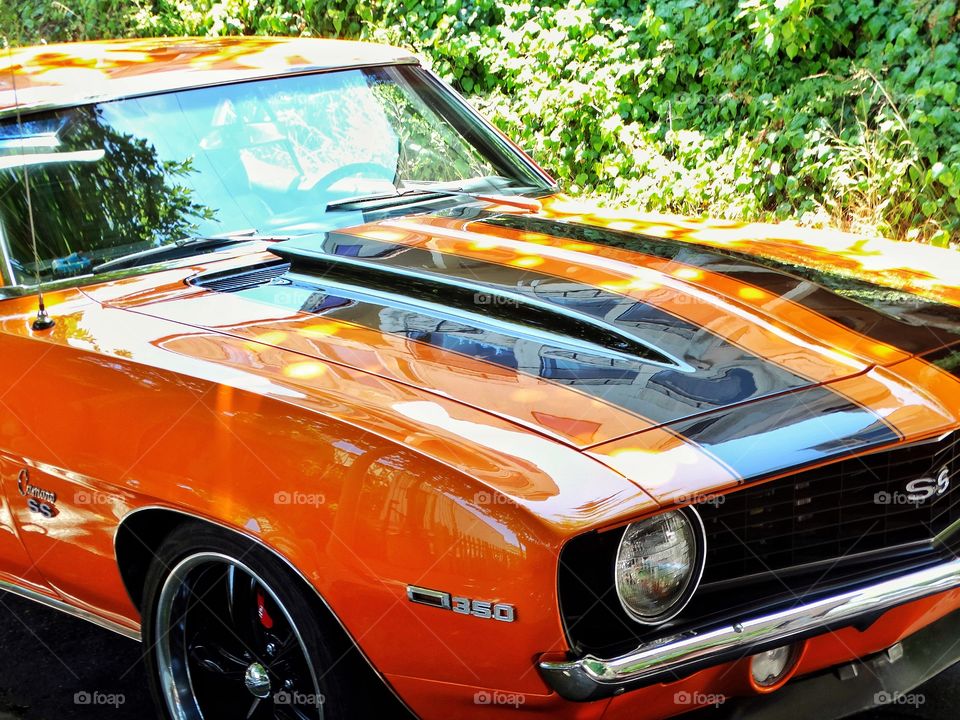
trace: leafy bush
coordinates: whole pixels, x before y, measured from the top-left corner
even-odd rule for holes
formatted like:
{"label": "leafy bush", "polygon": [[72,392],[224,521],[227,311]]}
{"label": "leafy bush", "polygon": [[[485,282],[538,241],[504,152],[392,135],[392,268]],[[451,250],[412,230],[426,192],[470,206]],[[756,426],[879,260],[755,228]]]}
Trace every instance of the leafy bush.
{"label": "leafy bush", "polygon": [[0,8],[0,19],[19,39],[178,34],[286,34],[368,38],[410,47],[422,53],[442,76],[454,83],[573,192],[605,196],[610,202],[638,204],[651,209],[739,218],[793,218],[946,245],[960,228],[960,39],[957,3],[951,0],[546,0],[536,3],[487,0],[211,0],[136,0],[132,5],[115,0],[72,0],[72,6],[46,0],[16,9]]}

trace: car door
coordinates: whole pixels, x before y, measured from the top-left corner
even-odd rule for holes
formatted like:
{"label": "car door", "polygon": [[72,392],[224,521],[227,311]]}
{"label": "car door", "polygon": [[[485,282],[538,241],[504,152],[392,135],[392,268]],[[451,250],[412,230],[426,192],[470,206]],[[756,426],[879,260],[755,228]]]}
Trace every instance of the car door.
{"label": "car door", "polygon": [[[103,421],[117,405],[130,402],[122,388],[142,389],[110,359],[123,355],[123,329],[80,289],[98,264],[151,247],[157,231],[170,218],[166,201],[177,195],[167,173],[177,174],[136,137],[116,129],[96,111],[86,106],[25,114],[23,118],[0,117],[0,325],[0,450],[4,455],[5,514],[0,515],[0,528],[11,528],[0,541],[0,555],[14,572],[33,569],[62,600],[128,626],[138,614],[128,597],[117,566],[113,541],[119,521],[131,508],[131,491],[108,483],[126,468],[112,466],[129,446],[122,423]],[[47,290],[46,300],[55,324],[37,327],[38,283]],[[175,237],[188,235],[181,222],[169,228]],[[23,545],[17,563],[14,537]]]}
{"label": "car door", "polygon": [[[4,452],[0,451],[0,584],[12,583],[31,590],[46,590],[46,584],[28,555],[22,542],[14,518],[14,506],[20,503],[25,503],[26,499],[18,490],[24,480],[22,468]],[[8,411],[0,404],[0,425],[6,424]],[[0,396],[4,387],[0,386]]]}
{"label": "car door", "polygon": [[46,590],[46,584],[26,550],[15,520],[16,508],[27,504],[26,487],[29,481],[29,471],[13,452],[14,439],[17,435],[22,424],[9,402],[11,393],[20,381],[23,370],[12,357],[8,343],[4,341],[3,327],[13,319],[8,317],[14,313],[19,301],[12,299],[3,299],[5,278],[0,273],[0,583],[11,583],[33,590]]}
{"label": "car door", "polygon": [[[104,485],[99,479],[108,473],[102,464],[110,459],[108,438],[122,444],[122,434],[98,421],[98,412],[108,403],[126,401],[122,393],[115,393],[105,378],[118,375],[110,366],[77,347],[83,336],[84,313],[89,310],[97,312],[98,306],[76,289],[61,293],[56,327],[38,332],[30,327],[36,308],[35,296],[0,301],[0,351],[0,418],[0,466],[3,472],[6,514],[0,513],[0,559],[15,572],[29,570],[34,583],[39,575],[63,601],[126,625],[137,615],[125,591],[114,554],[113,539],[119,519],[130,510],[130,492]],[[63,310],[69,306],[78,311],[71,316]]]}

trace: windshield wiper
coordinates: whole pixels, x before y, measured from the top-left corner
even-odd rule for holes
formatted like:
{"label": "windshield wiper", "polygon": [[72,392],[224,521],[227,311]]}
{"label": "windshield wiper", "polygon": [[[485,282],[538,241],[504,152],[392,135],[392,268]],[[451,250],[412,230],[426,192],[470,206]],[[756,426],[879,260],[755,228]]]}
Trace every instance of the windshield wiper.
{"label": "windshield wiper", "polygon": [[152,263],[189,257],[200,252],[210,251],[230,245],[256,241],[276,241],[290,239],[286,237],[264,236],[251,230],[212,236],[200,236],[181,239],[171,243],[118,257],[93,267],[92,272],[96,274],[126,269]]}
{"label": "windshield wiper", "polygon": [[370,205],[377,207],[387,207],[404,201],[410,198],[428,199],[432,198],[465,196],[474,197],[474,192],[456,188],[441,188],[413,187],[401,190],[399,189],[392,193],[383,193],[349,198],[329,202],[326,207],[326,211],[335,210],[348,210],[365,209]]}

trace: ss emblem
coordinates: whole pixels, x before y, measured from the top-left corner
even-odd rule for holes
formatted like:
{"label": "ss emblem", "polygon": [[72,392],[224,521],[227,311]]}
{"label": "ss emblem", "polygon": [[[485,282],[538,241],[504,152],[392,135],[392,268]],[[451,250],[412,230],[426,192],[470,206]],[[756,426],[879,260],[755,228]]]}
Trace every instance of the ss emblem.
{"label": "ss emblem", "polygon": [[40,514],[47,518],[55,517],[57,513],[55,508],[48,504],[40,501],[34,498],[30,498],[27,502],[28,508],[32,512]]}
{"label": "ss emblem", "polygon": [[921,503],[934,497],[938,497],[943,495],[949,490],[951,481],[950,474],[950,467],[944,466],[936,478],[920,478],[910,481],[905,487],[909,500],[916,503]]}

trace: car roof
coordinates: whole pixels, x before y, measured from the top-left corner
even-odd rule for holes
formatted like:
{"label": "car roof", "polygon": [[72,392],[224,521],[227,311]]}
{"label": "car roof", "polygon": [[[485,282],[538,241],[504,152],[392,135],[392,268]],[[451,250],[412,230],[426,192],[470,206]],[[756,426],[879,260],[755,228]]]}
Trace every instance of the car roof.
{"label": "car roof", "polygon": [[13,114],[18,105],[22,111],[77,105],[119,98],[282,75],[360,66],[418,62],[408,51],[384,45],[349,41],[304,38],[228,37],[224,38],[161,38],[41,45],[0,52],[0,116]]}

